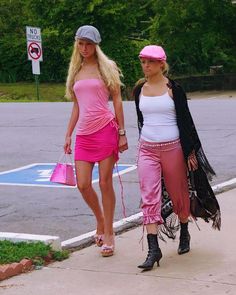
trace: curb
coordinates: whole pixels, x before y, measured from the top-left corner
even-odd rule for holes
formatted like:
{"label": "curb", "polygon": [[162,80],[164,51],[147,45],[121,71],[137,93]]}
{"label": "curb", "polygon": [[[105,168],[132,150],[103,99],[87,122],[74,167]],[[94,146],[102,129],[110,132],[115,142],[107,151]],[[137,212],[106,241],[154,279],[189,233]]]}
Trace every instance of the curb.
{"label": "curb", "polygon": [[[34,269],[32,261],[28,259],[22,259],[19,263],[15,263],[0,265],[0,282],[11,277],[18,275],[22,273],[28,272]],[[94,244],[94,236],[96,232],[95,230],[79,236],[62,242],[60,247],[63,249],[67,249],[72,251],[81,249],[89,246]],[[120,234],[131,229],[136,227],[142,224],[142,214],[141,212],[128,217],[114,223],[114,230],[116,234]],[[212,187],[213,190],[216,195],[227,191],[236,188],[236,178],[230,180]],[[17,234],[18,239],[21,234]],[[15,239],[16,241],[16,236]]]}
{"label": "curb", "polygon": [[[64,241],[61,243],[62,249],[65,249],[73,251],[74,250],[79,250],[94,244],[94,236],[96,232],[95,230],[74,238]],[[131,229],[136,227],[142,224],[142,214],[141,212],[131,216],[114,223],[114,230],[116,234],[120,234]],[[213,190],[216,195],[227,191],[236,188],[236,178],[232,179],[212,187]]]}
{"label": "curb", "polygon": [[212,187],[213,190],[216,195],[227,191],[236,188],[236,178],[234,178],[232,179],[227,181],[220,184],[216,185]]}
{"label": "curb", "polygon": [[[93,244],[94,244],[94,235],[97,234],[95,230],[87,233],[62,242],[61,245],[62,249],[72,250],[78,250],[89,246]],[[116,235],[132,229],[133,228],[135,228],[141,224],[142,224],[142,214],[141,212],[113,223],[113,227]]]}
{"label": "curb", "polygon": [[[94,244],[94,236],[96,232],[95,230],[64,241],[62,241],[60,245],[60,238],[53,236],[45,236],[11,233],[0,233],[0,240],[7,239],[13,240],[16,242],[22,240],[31,240],[29,241],[39,240],[52,244],[54,241],[56,250],[64,249],[73,251],[81,249],[89,246]],[[129,230],[133,229],[142,224],[142,212],[135,214],[116,222],[112,225],[114,226],[114,230],[117,235]],[[232,179],[212,187],[213,190],[216,195],[227,191],[236,188],[236,178]]]}

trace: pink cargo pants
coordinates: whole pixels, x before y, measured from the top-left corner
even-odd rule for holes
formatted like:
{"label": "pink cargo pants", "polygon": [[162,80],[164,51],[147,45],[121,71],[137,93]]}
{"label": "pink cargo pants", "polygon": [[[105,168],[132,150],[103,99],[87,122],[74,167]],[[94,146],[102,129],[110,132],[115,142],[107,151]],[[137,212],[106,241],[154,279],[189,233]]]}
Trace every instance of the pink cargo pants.
{"label": "pink cargo pants", "polygon": [[137,160],[141,194],[142,199],[143,223],[146,224],[155,223],[159,224],[163,223],[161,215],[161,204],[162,196],[161,177],[163,176],[166,189],[173,203],[173,210],[182,220],[188,218],[190,214],[190,204],[187,177],[187,170],[180,141],[178,140],[162,143],[147,142],[141,139],[138,151],[138,160]]}

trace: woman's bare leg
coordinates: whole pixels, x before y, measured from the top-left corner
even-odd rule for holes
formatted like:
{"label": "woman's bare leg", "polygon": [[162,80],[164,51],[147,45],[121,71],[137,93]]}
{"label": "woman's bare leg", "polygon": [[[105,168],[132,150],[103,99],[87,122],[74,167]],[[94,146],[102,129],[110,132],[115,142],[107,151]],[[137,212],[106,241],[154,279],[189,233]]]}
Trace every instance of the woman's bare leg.
{"label": "woman's bare leg", "polygon": [[112,156],[100,162],[99,163],[99,183],[102,195],[102,199],[104,216],[104,243],[108,245],[112,245],[113,243],[113,223],[115,207],[115,193],[114,193],[112,177],[113,169],[115,162],[114,157]]}
{"label": "woman's bare leg", "polygon": [[153,223],[151,224],[147,224],[145,225],[147,233],[148,234],[157,234],[157,223]]}
{"label": "woman's bare leg", "polygon": [[75,161],[77,184],[78,188],[82,195],[85,201],[93,212],[96,218],[97,224],[97,234],[103,234],[104,232],[104,218],[103,214],[99,201],[98,197],[92,186],[92,171],[94,164],[92,163],[87,162],[83,161]]}

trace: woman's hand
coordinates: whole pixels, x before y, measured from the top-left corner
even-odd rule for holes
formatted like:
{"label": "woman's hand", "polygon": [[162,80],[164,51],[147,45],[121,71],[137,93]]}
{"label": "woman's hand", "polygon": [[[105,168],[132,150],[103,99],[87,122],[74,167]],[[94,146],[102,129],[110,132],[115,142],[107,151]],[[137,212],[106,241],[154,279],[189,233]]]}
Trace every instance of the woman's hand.
{"label": "woman's hand", "polygon": [[189,171],[194,171],[198,169],[198,164],[197,160],[194,149],[190,155],[189,155],[187,163],[188,163],[188,167]]}
{"label": "woman's hand", "polygon": [[71,145],[72,141],[70,136],[67,136],[65,140],[64,149],[65,154],[71,154],[72,152]]}
{"label": "woman's hand", "polygon": [[121,153],[126,150],[128,149],[128,144],[127,139],[125,135],[121,135],[123,136],[119,136],[119,152]]}

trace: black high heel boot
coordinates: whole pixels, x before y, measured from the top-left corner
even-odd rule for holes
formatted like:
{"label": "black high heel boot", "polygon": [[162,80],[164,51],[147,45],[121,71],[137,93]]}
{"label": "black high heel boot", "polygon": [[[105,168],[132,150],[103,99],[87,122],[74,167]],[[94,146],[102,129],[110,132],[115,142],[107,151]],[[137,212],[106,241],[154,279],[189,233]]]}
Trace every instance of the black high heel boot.
{"label": "black high heel boot", "polygon": [[188,222],[186,223],[180,223],[181,228],[180,231],[180,240],[178,250],[178,254],[181,255],[186,253],[190,251],[190,235],[188,231]]}
{"label": "black high heel boot", "polygon": [[149,234],[147,235],[148,247],[148,254],[146,259],[144,263],[138,266],[138,268],[140,268],[144,270],[151,270],[156,262],[159,267],[159,262],[162,257],[162,253],[160,248],[159,247],[158,243],[157,236],[156,234]]}

